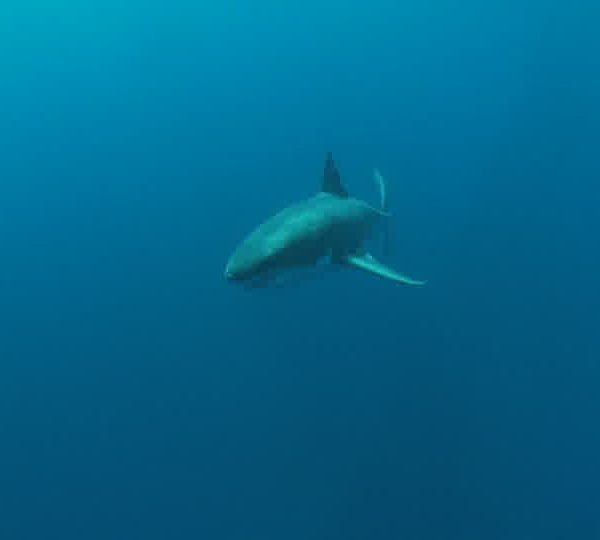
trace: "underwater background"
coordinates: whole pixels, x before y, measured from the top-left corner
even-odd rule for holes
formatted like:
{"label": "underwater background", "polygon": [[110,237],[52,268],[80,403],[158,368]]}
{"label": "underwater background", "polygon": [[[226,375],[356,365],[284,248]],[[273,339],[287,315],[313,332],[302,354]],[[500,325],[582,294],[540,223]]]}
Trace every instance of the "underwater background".
{"label": "underwater background", "polygon": [[[0,539],[257,539],[600,539],[599,173],[600,7],[597,2],[358,1],[84,2],[7,1],[0,8]],[[392,192],[394,250],[387,262],[428,284],[422,288],[404,288],[350,271],[332,271],[286,288],[247,291],[223,280],[225,263],[238,241],[276,210],[318,190],[325,153],[332,150],[351,194],[376,202],[371,172],[376,165],[387,178]]]}

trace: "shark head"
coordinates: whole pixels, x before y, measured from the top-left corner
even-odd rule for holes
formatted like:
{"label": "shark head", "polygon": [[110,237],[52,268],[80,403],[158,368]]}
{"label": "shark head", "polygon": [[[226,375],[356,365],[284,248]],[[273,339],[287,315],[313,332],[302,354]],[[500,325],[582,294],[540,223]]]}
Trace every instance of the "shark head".
{"label": "shark head", "polygon": [[315,257],[310,249],[302,248],[303,232],[302,228],[290,227],[279,227],[280,216],[276,216],[257,229],[239,245],[228,260],[225,270],[225,277],[228,281],[242,283],[255,287],[262,287],[278,276],[297,266],[302,266],[315,262]]}
{"label": "shark head", "polygon": [[267,274],[270,263],[273,258],[273,254],[267,253],[262,245],[250,237],[242,243],[234,252],[228,260],[225,271],[225,277],[228,281],[235,282],[248,282],[256,280]]}

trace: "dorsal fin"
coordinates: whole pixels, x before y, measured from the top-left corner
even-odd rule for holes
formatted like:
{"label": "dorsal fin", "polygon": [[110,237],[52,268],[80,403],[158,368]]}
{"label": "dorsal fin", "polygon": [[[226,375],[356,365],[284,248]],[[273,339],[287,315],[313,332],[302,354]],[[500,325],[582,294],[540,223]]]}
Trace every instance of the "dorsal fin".
{"label": "dorsal fin", "polygon": [[348,193],[343,185],[331,152],[328,152],[326,158],[323,175],[321,191],[327,193],[341,197],[348,198]]}

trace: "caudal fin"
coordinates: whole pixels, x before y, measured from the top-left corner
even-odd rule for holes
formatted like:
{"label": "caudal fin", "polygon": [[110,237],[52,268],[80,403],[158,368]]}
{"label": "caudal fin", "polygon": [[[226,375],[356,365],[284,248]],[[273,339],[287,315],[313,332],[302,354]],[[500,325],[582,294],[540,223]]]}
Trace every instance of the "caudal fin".
{"label": "caudal fin", "polygon": [[376,183],[378,187],[380,198],[380,208],[383,213],[389,213],[389,207],[388,192],[386,183],[384,178],[378,170],[379,169],[374,169],[373,176]]}
{"label": "caudal fin", "polygon": [[[386,182],[384,178],[381,174],[378,169],[374,169],[373,176],[378,188],[380,201],[380,207],[382,214],[384,214],[388,217],[390,216],[388,191]],[[384,256],[389,256],[391,249],[391,243],[390,222],[388,218],[383,224],[382,234],[383,248],[383,252]]]}

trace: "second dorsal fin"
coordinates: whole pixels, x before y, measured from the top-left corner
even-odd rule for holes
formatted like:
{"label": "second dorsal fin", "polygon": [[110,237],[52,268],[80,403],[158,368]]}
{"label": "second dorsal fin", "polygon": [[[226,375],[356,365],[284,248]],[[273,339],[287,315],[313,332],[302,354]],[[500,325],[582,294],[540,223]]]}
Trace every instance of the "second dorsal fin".
{"label": "second dorsal fin", "polygon": [[336,166],[331,152],[328,152],[326,158],[323,175],[321,191],[327,193],[341,197],[348,197],[348,193],[341,181],[339,173]]}

